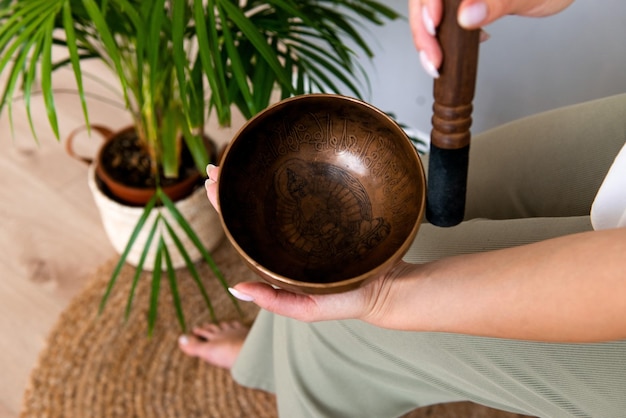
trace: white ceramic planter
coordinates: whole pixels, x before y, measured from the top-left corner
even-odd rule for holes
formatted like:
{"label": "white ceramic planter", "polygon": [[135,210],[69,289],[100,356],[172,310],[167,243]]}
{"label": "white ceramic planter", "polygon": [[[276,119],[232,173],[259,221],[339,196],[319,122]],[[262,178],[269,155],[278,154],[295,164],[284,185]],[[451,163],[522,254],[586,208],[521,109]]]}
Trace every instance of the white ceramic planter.
{"label": "white ceramic planter", "polygon": [[[101,191],[96,182],[94,163],[90,164],[88,172],[88,183],[101,217],[106,232],[115,250],[121,254],[124,250],[131,234],[143,212],[144,208],[127,206],[111,199]],[[209,202],[204,188],[200,187],[192,193],[189,197],[176,202],[176,207],[183,215],[206,248],[210,251],[216,248],[224,237],[224,233],[218,214]],[[158,211],[166,218],[183,244],[192,260],[199,261],[202,257],[200,253],[166,208],[160,207],[154,209],[132,248],[127,258],[127,262],[135,266],[138,264],[150,230]],[[185,266],[185,262],[178,249],[172,240],[165,226],[160,226],[162,233],[173,263],[174,267],[179,268]],[[157,232],[143,266],[143,270],[153,270],[158,234]]]}

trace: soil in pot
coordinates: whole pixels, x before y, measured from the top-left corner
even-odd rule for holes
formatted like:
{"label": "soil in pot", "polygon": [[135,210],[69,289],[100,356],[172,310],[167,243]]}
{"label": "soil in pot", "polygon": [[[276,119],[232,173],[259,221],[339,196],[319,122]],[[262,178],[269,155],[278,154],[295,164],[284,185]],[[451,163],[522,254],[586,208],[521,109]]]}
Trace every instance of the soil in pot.
{"label": "soil in pot", "polygon": [[[129,128],[119,132],[105,143],[99,155],[97,174],[107,186],[104,191],[112,197],[124,203],[138,205],[144,205],[152,196],[157,183],[157,178],[151,168],[150,156],[140,142],[133,128]],[[158,177],[161,186],[171,199],[176,200],[185,196],[202,181],[202,175],[197,169],[191,155],[186,146],[183,146],[180,169],[178,178],[166,178],[161,171]],[[213,161],[215,149],[209,149]],[[133,195],[125,194],[133,189]],[[211,140],[206,142],[212,144]]]}

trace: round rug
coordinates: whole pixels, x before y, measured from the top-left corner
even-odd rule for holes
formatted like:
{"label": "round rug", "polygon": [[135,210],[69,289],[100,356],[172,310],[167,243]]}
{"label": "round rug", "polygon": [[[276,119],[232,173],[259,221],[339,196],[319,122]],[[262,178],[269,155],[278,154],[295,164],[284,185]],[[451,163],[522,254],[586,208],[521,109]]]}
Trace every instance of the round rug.
{"label": "round rug", "polygon": [[[151,276],[145,272],[141,276],[130,316],[124,321],[124,312],[134,270],[130,265],[124,267],[102,314],[98,315],[98,306],[117,260],[112,260],[97,270],[82,292],[76,296],[60,317],[48,338],[47,344],[31,374],[30,383],[25,393],[21,417],[79,418],[122,417],[150,418],[163,417],[276,417],[275,396],[264,392],[241,387],[232,380],[228,371],[210,366],[199,359],[188,357],[178,350],[177,341],[181,331],[172,302],[167,277],[162,278],[157,323],[151,338],[147,334],[147,321]],[[188,328],[211,321],[207,307],[190,274],[183,269],[178,271],[178,290],[182,301]],[[227,294],[206,265],[198,265],[199,270],[219,320],[240,318]],[[246,268],[230,245],[226,241],[212,254],[227,278],[237,281],[253,279],[254,275]],[[252,321],[257,311],[253,304],[241,304],[245,320]]]}
{"label": "round rug", "polygon": [[[59,318],[48,338],[46,346],[31,374],[29,385],[24,396],[21,418],[177,418],[277,418],[275,398],[272,394],[239,386],[225,370],[213,367],[198,359],[185,356],[178,348],[177,341],[181,331],[171,299],[167,278],[162,278],[157,324],[150,338],[147,334],[147,319],[151,277],[149,272],[142,273],[131,312],[126,321],[123,316],[135,268],[128,265],[123,268],[103,313],[98,315],[98,306],[117,260],[112,260],[99,268],[88,281],[84,290],[75,297]],[[467,402],[426,406],[407,414],[402,418],[456,418],[522,418],[522,416],[492,409]],[[211,318],[203,299],[190,274],[182,268],[177,273],[177,282],[188,328],[208,322]],[[226,292],[206,265],[199,265],[198,269],[220,320],[241,318]],[[229,281],[255,280],[256,276],[245,266],[231,245],[225,240],[212,255]],[[258,311],[254,304],[241,303],[244,321],[252,321]]]}

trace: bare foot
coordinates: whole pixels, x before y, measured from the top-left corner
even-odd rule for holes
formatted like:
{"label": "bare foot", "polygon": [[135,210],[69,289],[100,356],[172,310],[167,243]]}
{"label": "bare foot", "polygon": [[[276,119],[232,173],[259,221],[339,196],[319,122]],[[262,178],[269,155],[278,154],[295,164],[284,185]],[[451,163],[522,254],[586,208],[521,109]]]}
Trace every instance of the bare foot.
{"label": "bare foot", "polygon": [[213,365],[221,368],[230,369],[233,365],[241,349],[250,328],[237,321],[230,322],[222,322],[218,324],[206,324],[200,327],[197,327],[192,330],[192,335],[182,335],[178,341],[180,349],[187,355],[200,358]]}

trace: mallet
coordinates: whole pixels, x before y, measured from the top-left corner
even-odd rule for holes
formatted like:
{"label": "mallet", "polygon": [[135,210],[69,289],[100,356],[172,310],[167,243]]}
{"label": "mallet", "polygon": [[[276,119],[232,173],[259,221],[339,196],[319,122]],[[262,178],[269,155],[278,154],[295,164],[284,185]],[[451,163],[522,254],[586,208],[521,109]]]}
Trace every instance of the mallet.
{"label": "mallet", "polygon": [[461,0],[444,0],[443,18],[438,30],[438,38],[443,51],[443,61],[440,71],[440,77],[434,82],[434,99],[429,163],[426,218],[434,225],[445,227],[457,225],[464,217],[469,156],[471,118],[478,59],[479,30],[465,30],[457,24],[457,12]]}

